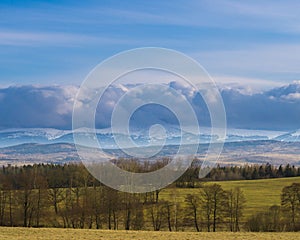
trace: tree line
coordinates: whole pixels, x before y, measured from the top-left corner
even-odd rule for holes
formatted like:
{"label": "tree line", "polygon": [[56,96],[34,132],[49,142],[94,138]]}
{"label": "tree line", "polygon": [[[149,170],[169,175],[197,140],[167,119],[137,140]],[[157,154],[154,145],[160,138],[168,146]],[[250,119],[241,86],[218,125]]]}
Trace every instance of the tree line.
{"label": "tree line", "polygon": [[199,182],[208,181],[217,181],[240,180],[246,180],[265,179],[272,178],[293,177],[300,176],[300,168],[293,165],[288,164],[284,166],[275,166],[268,163],[267,164],[259,165],[253,164],[255,165],[230,166],[222,166],[218,165],[212,169],[210,171],[206,177],[202,179],[198,179],[199,170],[199,166],[201,166],[201,161],[195,160],[192,165],[176,182],[176,187],[195,187]]}
{"label": "tree line", "polygon": [[[300,196],[300,184],[294,184],[283,189],[281,197],[282,201],[281,206],[273,206],[268,211],[256,214],[246,220],[244,216],[244,210],[247,203],[242,189],[237,188],[226,191],[218,184],[203,183],[191,184],[189,176],[194,176],[196,172],[193,165],[184,176],[171,186],[167,195],[158,190],[153,192],[141,194],[132,194],[117,191],[104,186],[91,176],[83,165],[77,164],[54,165],[50,164],[40,164],[17,167],[13,166],[3,166],[0,172],[0,226],[48,227],[83,228],[108,229],[158,230],[181,231],[191,230],[200,231],[238,231],[242,230],[257,231],[293,231],[300,230],[299,222]],[[214,169],[216,173],[224,171],[233,172],[243,172],[243,169],[259,170],[261,166],[253,167],[248,166],[242,167],[218,167]],[[198,187],[192,194],[182,194],[178,186]],[[282,169],[283,174],[288,173],[290,168],[297,173],[298,169],[284,165]],[[274,173],[279,172],[279,168],[270,166]],[[266,174],[269,165],[262,166]],[[184,183],[183,179],[187,179],[188,183]],[[208,180],[215,175],[209,175]],[[148,171],[153,168],[147,166]]]}

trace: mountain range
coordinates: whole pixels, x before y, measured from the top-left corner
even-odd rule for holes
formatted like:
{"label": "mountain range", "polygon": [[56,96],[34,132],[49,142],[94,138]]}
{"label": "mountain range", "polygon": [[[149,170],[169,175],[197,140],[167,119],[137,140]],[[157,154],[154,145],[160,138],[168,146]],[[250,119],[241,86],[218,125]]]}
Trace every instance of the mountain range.
{"label": "mountain range", "polygon": [[[61,130],[52,128],[23,128],[21,129],[8,129],[0,131],[0,148],[27,143],[47,144],[60,143],[74,143],[73,134],[80,135],[84,135],[93,131],[92,129]],[[289,132],[281,131],[256,130],[242,129],[234,129],[230,128],[225,131],[227,132],[225,142],[255,141],[256,140],[275,140],[289,142],[300,142],[300,131],[298,130]],[[218,136],[212,136],[210,132],[211,128],[200,128],[200,135],[196,135],[191,132],[183,132],[183,137],[185,141],[183,144],[192,144],[199,140],[203,144],[211,142],[218,142],[220,137]],[[130,132],[130,137],[138,144],[144,146],[149,144],[150,140],[152,141],[159,140],[164,137],[160,131],[149,136],[148,130],[142,129],[136,129]],[[103,148],[113,149],[118,147],[114,140],[114,134],[121,135],[123,133],[113,133],[109,127],[104,129],[95,129],[96,135]],[[169,125],[165,129],[166,145],[180,144],[181,134],[179,127]]]}
{"label": "mountain range", "polygon": [[[6,164],[18,165],[38,163],[50,163],[61,164],[69,162],[80,162],[73,140],[73,133],[83,135],[91,130],[87,129],[78,129],[74,131],[66,130],[48,129],[38,128],[36,129],[15,129],[5,130],[0,132],[0,165],[8,165]],[[225,165],[228,164],[232,165],[251,164],[264,164],[268,162],[277,165],[289,163],[295,165],[300,166],[300,131],[287,132],[250,130],[240,129],[228,129],[225,144],[218,163]],[[102,143],[103,150],[117,157],[127,157],[127,155],[117,147],[111,129],[102,129],[96,131],[97,137]],[[178,151],[180,135],[177,128],[169,128],[166,143],[156,157],[164,157],[168,156],[172,157]],[[219,142],[217,136],[210,136],[208,128],[201,128],[199,136],[201,143],[195,156],[201,160],[204,159],[210,138],[213,144]],[[132,133],[131,137],[137,142],[138,146],[142,146],[145,151],[151,150],[151,146],[147,146],[151,140],[145,133],[143,129]],[[184,133],[189,141],[186,141],[183,146],[187,148],[191,147],[197,136],[190,133]],[[208,158],[213,161],[218,157],[213,155]],[[154,135],[153,138],[160,138],[160,135]],[[90,150],[86,145],[84,148],[88,151]]]}

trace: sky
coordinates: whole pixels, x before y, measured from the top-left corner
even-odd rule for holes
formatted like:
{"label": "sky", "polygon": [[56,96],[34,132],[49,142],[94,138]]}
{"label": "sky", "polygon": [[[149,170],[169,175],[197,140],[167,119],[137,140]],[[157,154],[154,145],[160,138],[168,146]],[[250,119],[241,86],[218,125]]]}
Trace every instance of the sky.
{"label": "sky", "polygon": [[108,1],[104,0],[98,1],[11,1],[2,0],[0,6],[0,87],[34,84],[47,85],[79,85],[90,71],[101,61],[119,52],[139,47],[161,47],[174,49],[182,52],[195,59],[209,72],[216,82],[223,83],[238,83],[260,89],[264,89],[287,84],[300,79],[300,28],[299,1],[241,1],[225,0],[209,1],[197,0],[185,1],[181,0],[169,1],[165,0],[153,1]]}
{"label": "sky", "polygon": [[[135,48],[148,47],[159,47],[177,50],[197,60],[207,71],[220,87],[227,114],[227,120],[230,127],[254,129],[289,130],[300,128],[300,66],[300,1],[260,1],[256,0],[246,1],[222,0],[211,1],[207,0],[183,0],[123,1],[119,0],[83,1],[58,0],[54,1],[11,1],[1,0],[0,5],[0,113],[0,128],[37,127],[52,127],[62,129],[70,129],[74,99],[79,86],[91,70],[102,61],[120,52]],[[111,88],[104,102],[105,109],[99,117],[98,127],[109,127],[108,120],[114,106],[127,86]],[[193,94],[185,95],[195,108],[199,107],[201,101]],[[207,116],[198,109],[198,115]],[[139,122],[147,121],[143,117]]]}

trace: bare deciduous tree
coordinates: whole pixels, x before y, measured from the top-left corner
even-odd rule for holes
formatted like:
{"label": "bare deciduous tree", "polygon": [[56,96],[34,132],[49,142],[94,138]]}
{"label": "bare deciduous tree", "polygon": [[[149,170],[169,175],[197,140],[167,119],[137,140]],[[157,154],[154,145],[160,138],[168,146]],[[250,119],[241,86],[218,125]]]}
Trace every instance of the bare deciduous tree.
{"label": "bare deciduous tree", "polygon": [[243,215],[243,212],[245,205],[246,200],[243,192],[240,188],[236,188],[233,190],[228,191],[228,207],[229,219],[230,231],[240,231],[240,220]]}
{"label": "bare deciduous tree", "polygon": [[298,226],[296,226],[296,219],[298,218],[300,206],[300,184],[298,183],[293,183],[292,185],[284,187],[282,191],[281,198],[281,204],[285,210],[289,213],[291,220],[291,224],[292,224],[291,228],[293,228],[290,230],[296,231]]}
{"label": "bare deciduous tree", "polygon": [[202,209],[204,213],[206,219],[207,231],[210,232],[211,230],[211,224],[213,229],[213,232],[215,232],[217,227],[217,223],[223,219],[226,211],[228,202],[227,199],[226,193],[219,184],[213,184],[211,185],[206,185],[202,190],[201,195]]}
{"label": "bare deciduous tree", "polygon": [[200,226],[198,222],[200,220],[197,218],[201,217],[199,216],[200,206],[200,197],[196,195],[188,194],[185,200],[188,204],[189,208],[190,208],[192,213],[194,225],[197,232],[201,231],[200,230]]}

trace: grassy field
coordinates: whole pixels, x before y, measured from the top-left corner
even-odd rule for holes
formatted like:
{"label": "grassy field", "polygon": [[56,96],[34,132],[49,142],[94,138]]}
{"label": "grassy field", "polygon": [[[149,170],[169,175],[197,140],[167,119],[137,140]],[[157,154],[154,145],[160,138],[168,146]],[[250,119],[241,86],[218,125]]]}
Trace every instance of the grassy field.
{"label": "grassy field", "polygon": [[[254,213],[266,210],[269,207],[273,205],[280,205],[280,195],[283,187],[290,185],[295,182],[300,183],[300,177],[295,177],[291,178],[280,178],[274,179],[252,180],[232,181],[228,181],[210,182],[205,184],[210,184],[215,183],[219,184],[226,190],[237,187],[240,187],[244,192],[247,202],[246,201],[245,218],[251,215]],[[176,198],[176,201],[180,202],[184,202],[185,196],[188,194],[196,194],[201,190],[196,188],[192,189],[175,189],[167,188],[162,191],[160,196],[164,199],[168,199],[170,200]]]}
{"label": "grassy field", "polygon": [[221,184],[224,189],[227,190],[233,187],[240,187],[244,191],[247,201],[246,206],[247,204],[245,215],[253,214],[253,212],[257,212],[262,211],[266,209],[272,205],[281,205],[281,199],[280,197],[283,187],[290,185],[295,182],[300,183],[300,177],[296,177],[294,178],[288,178],[274,179],[262,180],[240,181],[222,182]]}
{"label": "grassy field", "polygon": [[154,239],[161,240],[192,240],[196,239],[221,240],[241,239],[245,240],[262,239],[268,240],[291,239],[295,240],[300,239],[300,233],[232,233],[228,232],[210,233],[182,232],[168,232],[134,231],[120,231],[98,230],[67,229],[49,228],[38,229],[36,228],[14,228],[0,227],[0,239],[3,240],[32,240],[41,239],[45,240],[80,239],[85,240],[83,239],[112,240],[150,240]]}
{"label": "grassy field", "polygon": [[[158,232],[146,231],[121,231],[99,230],[91,230],[48,228],[14,228],[0,227],[0,240],[9,239],[47,239],[110,239],[114,240],[139,239],[148,240],[152,239],[167,240],[173,240],[212,239],[227,239],[237,239],[250,240],[257,239],[294,239],[292,240],[300,239],[300,233],[255,233],[247,232],[235,233],[225,232],[209,233],[203,232],[199,233],[195,232],[172,232],[162,231]],[[282,188],[296,182],[300,183],[300,177],[294,178],[284,178],[278,179],[231,181],[215,182],[219,184],[226,190],[237,187],[239,187],[244,191],[247,202],[245,212],[245,218],[254,213],[265,210],[270,206],[275,204],[280,205],[280,196]],[[191,189],[179,188],[168,188],[161,191],[160,196],[161,199],[167,199],[171,201],[175,201],[184,205],[184,200],[186,195],[191,193],[196,194],[202,189],[198,188]],[[212,182],[208,182],[207,184],[212,184]]]}

